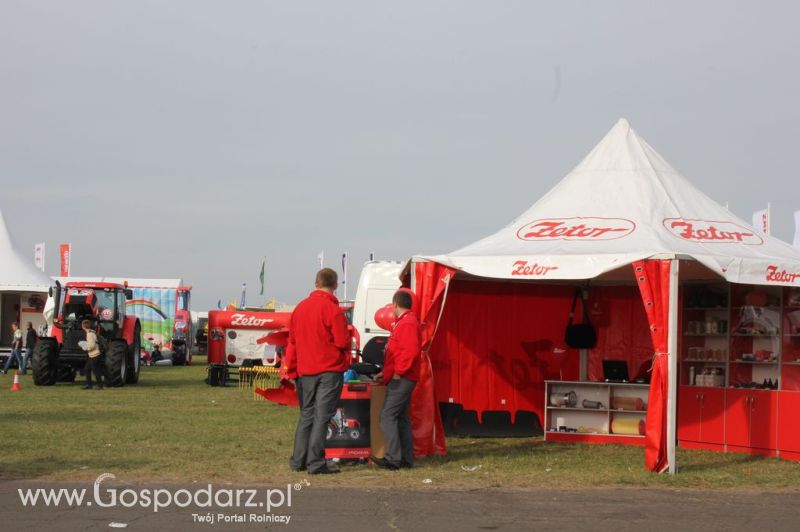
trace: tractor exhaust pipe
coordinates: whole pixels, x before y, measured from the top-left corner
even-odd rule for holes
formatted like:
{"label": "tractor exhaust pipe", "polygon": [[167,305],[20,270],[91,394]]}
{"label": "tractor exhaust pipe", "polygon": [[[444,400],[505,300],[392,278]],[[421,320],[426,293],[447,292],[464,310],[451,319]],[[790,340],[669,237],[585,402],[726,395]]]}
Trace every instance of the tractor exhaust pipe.
{"label": "tractor exhaust pipe", "polygon": [[55,324],[60,323],[61,303],[62,287],[60,281],[56,280],[55,283],[55,287],[50,287],[50,296],[54,298],[54,304],[53,323]]}

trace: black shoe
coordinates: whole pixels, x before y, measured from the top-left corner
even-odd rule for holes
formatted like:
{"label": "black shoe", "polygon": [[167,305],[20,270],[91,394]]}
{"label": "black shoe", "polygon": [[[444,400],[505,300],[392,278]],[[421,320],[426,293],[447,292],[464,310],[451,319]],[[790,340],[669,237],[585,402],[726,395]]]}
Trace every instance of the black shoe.
{"label": "black shoe", "polygon": [[100,390],[104,390],[104,386],[100,385],[102,386],[99,386],[95,389]]}
{"label": "black shoe", "polygon": [[308,473],[312,475],[323,474],[336,474],[340,472],[338,469],[333,469],[326,466],[314,471],[309,470]]}
{"label": "black shoe", "polygon": [[400,465],[400,469],[409,469],[413,468],[413,464],[406,461],[401,461]]}
{"label": "black shoe", "polygon": [[296,467],[290,466],[291,471],[294,472],[304,472],[306,471],[306,467]]}
{"label": "black shoe", "polygon": [[87,390],[93,389],[93,386],[89,385],[86,385],[82,387],[82,389]]}
{"label": "black shoe", "polygon": [[377,466],[388,470],[395,471],[399,469],[399,466],[395,465],[384,458],[371,457],[373,463]]}

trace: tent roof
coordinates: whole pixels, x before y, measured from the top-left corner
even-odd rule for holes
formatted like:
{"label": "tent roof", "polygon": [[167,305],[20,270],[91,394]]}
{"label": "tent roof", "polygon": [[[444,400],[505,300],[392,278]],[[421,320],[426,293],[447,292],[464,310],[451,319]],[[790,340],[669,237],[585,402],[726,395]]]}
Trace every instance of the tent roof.
{"label": "tent roof", "polygon": [[416,260],[431,260],[481,277],[536,280],[591,279],[641,259],[659,257],[676,257],[696,260],[730,282],[754,284],[800,285],[800,251],[776,238],[760,234],[747,222],[737,217],[699,190],[673,168],[633,130],[627,120],[621,119],[579,165],[530,208],[508,225],[490,236],[448,254],[416,257]]}
{"label": "tent roof", "polygon": [[35,292],[47,292],[52,283],[52,279],[36,268],[32,260],[27,259],[28,255],[23,255],[16,249],[1,212],[0,213],[0,261],[0,292],[18,292],[22,291]]}

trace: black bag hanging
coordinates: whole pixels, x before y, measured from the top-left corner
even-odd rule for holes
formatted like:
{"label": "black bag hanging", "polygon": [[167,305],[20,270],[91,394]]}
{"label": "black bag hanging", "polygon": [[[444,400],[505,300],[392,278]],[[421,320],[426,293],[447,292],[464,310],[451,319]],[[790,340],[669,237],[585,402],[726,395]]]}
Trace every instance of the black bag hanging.
{"label": "black bag hanging", "polygon": [[596,330],[590,321],[586,302],[583,300],[581,304],[583,312],[583,323],[573,323],[576,305],[579,297],[581,296],[582,289],[578,286],[574,296],[568,322],[565,333],[565,342],[570,348],[585,349],[590,349],[596,346],[597,340]]}

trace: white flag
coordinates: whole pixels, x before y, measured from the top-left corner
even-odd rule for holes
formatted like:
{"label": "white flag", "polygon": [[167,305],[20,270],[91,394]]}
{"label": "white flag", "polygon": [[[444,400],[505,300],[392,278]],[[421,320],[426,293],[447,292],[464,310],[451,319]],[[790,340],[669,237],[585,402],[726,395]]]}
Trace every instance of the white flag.
{"label": "white flag", "polygon": [[240,309],[244,309],[246,305],[246,283],[242,283],[241,292],[240,302],[239,307]]}
{"label": "white flag", "polygon": [[318,255],[319,268],[320,270],[324,268],[324,250],[322,251],[320,251]]}
{"label": "white flag", "polygon": [[34,258],[35,266],[43,272],[45,271],[45,243],[36,243],[34,250]]}
{"label": "white flag", "polygon": [[753,225],[754,229],[755,229],[763,234],[770,234],[770,219],[769,206],[768,208],[754,212],[753,217]]}
{"label": "white flag", "polygon": [[795,233],[793,243],[794,247],[800,248],[800,211],[794,211],[795,227]]}

